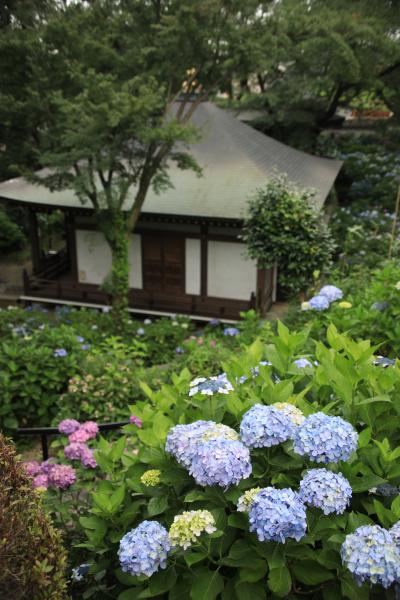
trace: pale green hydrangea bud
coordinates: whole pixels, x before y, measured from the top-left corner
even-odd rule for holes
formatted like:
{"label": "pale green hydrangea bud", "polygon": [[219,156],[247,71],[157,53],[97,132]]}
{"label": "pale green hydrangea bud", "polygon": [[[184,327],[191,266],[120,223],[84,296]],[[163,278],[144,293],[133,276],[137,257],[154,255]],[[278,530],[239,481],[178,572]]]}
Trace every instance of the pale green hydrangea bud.
{"label": "pale green hydrangea bud", "polygon": [[157,469],[152,469],[143,473],[143,474],[140,479],[141,483],[149,487],[153,487],[157,486],[160,482],[160,479],[161,471]]}
{"label": "pale green hydrangea bud", "polygon": [[201,436],[201,441],[206,441],[221,438],[231,440],[239,440],[239,434],[233,429],[223,424],[216,424],[212,427]]}
{"label": "pale green hydrangea bud", "polygon": [[240,512],[249,512],[252,503],[255,497],[261,489],[261,488],[257,487],[246,491],[238,500],[237,506],[237,510]]}
{"label": "pale green hydrangea bud", "polygon": [[169,535],[172,546],[179,547],[186,549],[196,542],[198,537],[204,532],[211,534],[216,530],[214,517],[208,510],[198,510],[196,511],[186,511],[179,515],[175,516],[174,520],[169,531]]}
{"label": "pale green hydrangea bud", "polygon": [[295,425],[299,425],[303,423],[305,419],[304,414],[297,407],[292,404],[285,402],[279,402],[271,405],[284,413]]}

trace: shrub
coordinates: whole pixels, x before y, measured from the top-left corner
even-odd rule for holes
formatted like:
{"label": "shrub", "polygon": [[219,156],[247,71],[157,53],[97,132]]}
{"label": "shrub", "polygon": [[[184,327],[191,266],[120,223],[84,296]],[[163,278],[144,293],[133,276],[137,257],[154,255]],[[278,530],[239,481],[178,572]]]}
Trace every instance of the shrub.
{"label": "shrub", "polygon": [[[100,599],[109,597],[124,600],[142,597],[207,599],[280,598],[312,597],[316,600],[347,598],[354,600],[383,597],[381,587],[358,586],[347,566],[341,559],[341,549],[346,537],[364,525],[378,525],[387,530],[400,519],[398,462],[400,437],[396,423],[399,409],[400,373],[398,364],[386,370],[373,364],[375,350],[367,341],[356,342],[330,326],[326,345],[308,338],[308,330],[292,333],[280,323],[277,336],[266,347],[257,342],[225,364],[227,376],[234,389],[227,393],[189,394],[190,373],[186,370],[172,377],[172,383],[154,392],[146,385],[147,401],[140,401],[131,409],[144,421],[142,430],[132,425],[125,427],[125,435],[113,444],[101,438],[95,454],[102,476],[89,496],[90,510],[77,527],[83,527],[87,541],[76,550],[89,566],[89,574],[79,582],[80,593]],[[277,405],[264,416],[275,419],[273,428],[265,427],[269,447],[251,448],[252,473],[237,485],[197,485],[192,476],[220,481],[247,475],[246,453],[240,453],[243,469],[230,462],[227,471],[218,468],[222,447],[236,448],[240,425],[244,415],[254,404]],[[192,423],[199,420],[214,420],[214,434],[206,433],[210,452],[198,452],[194,443],[181,467],[186,438],[182,429],[169,439],[168,449],[180,459],[180,464],[165,449],[165,440],[174,425]],[[290,421],[288,432],[297,431],[303,419],[314,413],[321,413],[314,420],[325,428],[331,422],[327,415],[335,415],[332,439],[322,428],[318,437],[305,427],[305,435],[292,434],[296,448],[282,429]],[[313,454],[312,444],[319,450],[327,439],[329,448],[321,465],[299,454]],[[136,574],[143,571],[128,552],[132,544],[145,540],[134,552],[140,552],[149,576]],[[170,555],[166,533],[173,523],[173,539],[186,548],[177,547]],[[335,496],[325,497],[325,482],[340,482]],[[308,468],[324,467],[320,475],[312,471],[312,488],[303,477]],[[290,508],[289,521],[282,512],[270,508],[282,502]],[[310,361],[301,367],[293,362],[300,356]],[[258,503],[248,518],[246,511],[256,497]],[[249,424],[259,431],[261,416]],[[259,498],[253,488],[269,488]],[[132,440],[141,441],[137,451],[132,451]],[[145,548],[157,548],[149,560]],[[354,453],[355,429],[358,433],[358,448]],[[228,438],[213,444],[213,435]],[[123,537],[120,556],[126,571],[122,571],[118,552]],[[347,507],[350,492],[346,479],[352,489],[351,505]],[[337,463],[326,463],[336,457],[345,459]],[[157,528],[145,523],[159,521]],[[166,570],[157,570],[161,561]],[[400,569],[399,556],[395,566]]]}
{"label": "shrub", "polygon": [[257,260],[260,266],[268,268],[278,265],[278,282],[280,290],[286,297],[305,290],[312,280],[315,272],[324,272],[329,268],[334,248],[334,243],[326,223],[321,213],[313,204],[311,191],[297,188],[285,178],[276,176],[268,182],[264,189],[259,190],[249,203],[249,215],[246,220],[242,237],[248,246],[247,251],[250,257]]}
{"label": "shrub", "polygon": [[66,563],[66,554],[62,546],[59,533],[54,529],[49,519],[44,513],[39,496],[34,492],[21,464],[16,459],[13,446],[0,434],[0,474],[1,478],[0,495],[0,529],[1,533],[0,554],[0,597],[9,600],[17,600],[31,597],[37,600],[67,600],[65,573]]}
{"label": "shrub", "polygon": [[26,242],[26,238],[16,223],[14,223],[6,213],[0,208],[0,252],[8,252],[20,249],[23,247]]}

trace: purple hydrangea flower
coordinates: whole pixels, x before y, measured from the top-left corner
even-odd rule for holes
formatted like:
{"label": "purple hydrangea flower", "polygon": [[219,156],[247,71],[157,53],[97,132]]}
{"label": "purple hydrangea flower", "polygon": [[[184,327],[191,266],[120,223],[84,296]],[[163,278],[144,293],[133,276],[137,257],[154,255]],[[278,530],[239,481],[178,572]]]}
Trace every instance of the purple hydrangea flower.
{"label": "purple hydrangea flower", "polygon": [[194,478],[197,484],[205,486],[212,485],[218,485],[225,488],[229,486],[239,484],[242,479],[246,479],[251,475],[252,469],[249,450],[239,441],[223,439],[214,439],[198,445],[196,453],[192,460],[189,472]]}
{"label": "purple hydrangea flower", "polygon": [[72,434],[74,432],[80,428],[80,424],[77,420],[73,419],[63,419],[58,425],[58,431],[63,434],[68,435]]}
{"label": "purple hydrangea flower", "polygon": [[33,480],[32,485],[34,488],[43,488],[47,489],[49,484],[48,477],[45,473],[41,473],[37,475],[36,475]]}
{"label": "purple hydrangea flower", "polygon": [[336,474],[323,468],[319,469],[310,469],[304,476],[300,483],[299,494],[304,503],[321,509],[325,515],[332,513],[341,514],[345,511],[350,501],[352,494],[352,489],[347,479],[340,473]]}
{"label": "purple hydrangea flower", "polygon": [[300,455],[307,455],[311,461],[316,462],[324,463],[344,461],[348,460],[351,454],[357,449],[358,435],[351,424],[338,417],[332,417],[320,412],[308,416],[304,422],[295,429],[293,437],[294,448],[294,452]]}
{"label": "purple hydrangea flower", "polygon": [[384,588],[388,588],[392,584],[400,579],[400,556],[393,538],[389,532],[381,527],[376,525],[368,525],[360,527],[352,534],[347,535],[341,549],[341,556],[343,564],[348,568],[355,578],[357,583],[361,585],[366,581],[376,584],[381,584]]}
{"label": "purple hydrangea flower", "polygon": [[175,353],[178,354],[182,354],[184,353],[184,349],[180,346],[177,346],[175,350]]}
{"label": "purple hydrangea flower", "polygon": [[118,553],[122,571],[128,573],[133,576],[145,575],[149,577],[160,569],[166,568],[168,554],[171,548],[168,532],[159,522],[145,520],[139,526],[124,535],[120,542]]}
{"label": "purple hydrangea flower", "polygon": [[256,404],[245,413],[240,424],[240,434],[242,442],[247,446],[251,448],[270,447],[281,443],[289,439],[293,435],[294,429],[294,425],[291,419],[283,412],[272,406],[268,406],[260,404]]}
{"label": "purple hydrangea flower", "polygon": [[237,328],[233,327],[228,327],[223,330],[223,335],[229,337],[234,337],[238,335],[239,334],[239,330]]}
{"label": "purple hydrangea flower", "polygon": [[307,527],[306,516],[306,509],[298,494],[289,488],[281,489],[277,489],[273,487],[268,487],[260,490],[251,503],[249,514],[249,527],[250,531],[255,533],[260,541],[274,541],[284,543],[286,539],[293,538],[298,541],[305,536]]}
{"label": "purple hydrangea flower", "polygon": [[142,420],[138,417],[134,415],[131,415],[129,419],[130,423],[134,424],[139,428],[143,427],[142,426]]}
{"label": "purple hydrangea flower", "polygon": [[75,442],[68,444],[64,449],[64,454],[67,459],[72,460],[81,460],[82,455],[84,451],[87,447],[83,442]]}
{"label": "purple hydrangea flower", "polygon": [[48,476],[49,485],[64,490],[69,488],[76,480],[76,475],[74,470],[71,466],[65,465],[55,465]]}
{"label": "purple hydrangea flower", "polygon": [[87,421],[82,424],[81,429],[82,429],[90,436],[89,440],[95,438],[99,431],[99,429],[98,424],[93,421]]}
{"label": "purple hydrangea flower", "polygon": [[313,366],[311,362],[306,358],[299,358],[294,361],[294,364],[299,368],[309,368]]}
{"label": "purple hydrangea flower", "polygon": [[40,464],[36,461],[29,461],[22,464],[26,473],[29,477],[34,477],[39,474],[40,470]]}
{"label": "purple hydrangea flower", "polygon": [[57,357],[64,357],[68,355],[68,353],[64,348],[61,348],[54,350],[54,356]]}
{"label": "purple hydrangea flower", "polygon": [[328,298],[325,296],[320,295],[316,295],[309,300],[309,304],[311,308],[318,311],[322,311],[328,309],[330,304]]}
{"label": "purple hydrangea flower", "polygon": [[323,287],[322,287],[319,293],[319,295],[323,296],[327,298],[329,302],[333,302],[342,299],[343,295],[343,294],[342,290],[341,290],[335,286],[331,285],[327,285]]}
{"label": "purple hydrangea flower", "polygon": [[85,445],[83,449],[82,449],[80,458],[81,458],[82,465],[87,468],[95,468],[97,467],[97,463],[92,450],[86,446]]}

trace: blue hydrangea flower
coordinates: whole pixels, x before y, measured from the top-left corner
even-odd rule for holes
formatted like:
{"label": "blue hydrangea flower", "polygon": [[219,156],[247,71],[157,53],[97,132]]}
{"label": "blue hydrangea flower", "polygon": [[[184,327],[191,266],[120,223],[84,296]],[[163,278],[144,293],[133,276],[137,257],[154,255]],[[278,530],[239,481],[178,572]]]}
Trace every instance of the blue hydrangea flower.
{"label": "blue hydrangea flower", "polygon": [[89,571],[90,565],[86,563],[84,563],[72,569],[71,577],[72,581],[77,582],[78,582],[82,581]]}
{"label": "blue hydrangea flower", "polygon": [[63,357],[67,356],[68,352],[65,349],[61,348],[59,349],[54,350],[54,353],[53,353],[55,357]]}
{"label": "blue hydrangea flower", "polygon": [[120,561],[122,571],[128,573],[133,576],[144,575],[149,577],[161,568],[166,568],[168,554],[171,548],[168,532],[161,524],[155,521],[149,521],[145,520],[137,527],[129,532],[121,539],[118,554]]}
{"label": "blue hydrangea flower", "polygon": [[294,429],[294,425],[291,419],[283,412],[273,406],[268,406],[260,404],[256,404],[245,413],[242,419],[240,427],[240,434],[242,442],[247,446],[251,448],[270,447],[281,443],[287,440],[293,435]]}
{"label": "blue hydrangea flower", "polygon": [[138,328],[137,333],[137,335],[141,336],[145,335],[145,330],[142,328]]}
{"label": "blue hydrangea flower", "polygon": [[216,393],[227,394],[233,390],[233,385],[229,382],[225,373],[208,378],[200,377],[193,380],[189,385],[189,396],[193,396],[199,393],[203,395],[212,395]]}
{"label": "blue hydrangea flower", "polygon": [[386,301],[382,302],[376,302],[371,305],[371,310],[375,310],[379,312],[382,312],[386,310],[390,305],[390,303]]}
{"label": "blue hydrangea flower", "polygon": [[177,346],[175,349],[175,353],[178,354],[182,354],[184,353],[184,349],[180,346]]}
{"label": "blue hydrangea flower", "polygon": [[373,365],[377,366],[381,366],[384,368],[386,368],[390,366],[394,366],[396,362],[395,360],[385,357],[381,356],[377,356],[375,360],[373,361]]}
{"label": "blue hydrangea flower", "polygon": [[323,296],[327,298],[329,302],[333,302],[342,299],[343,295],[343,294],[342,290],[341,290],[335,286],[331,285],[327,285],[322,287],[319,293],[320,296]]}
{"label": "blue hydrangea flower", "polygon": [[81,336],[76,336],[76,338],[79,343],[83,343],[85,341],[83,337]]}
{"label": "blue hydrangea flower", "polygon": [[294,364],[299,368],[308,368],[313,366],[311,362],[306,358],[299,358],[294,361]]}
{"label": "blue hydrangea flower", "polygon": [[400,551],[400,521],[396,522],[389,531],[399,551]]}
{"label": "blue hydrangea flower", "polygon": [[212,327],[216,327],[220,325],[220,320],[216,319],[211,319],[213,320],[210,320],[208,324]]}
{"label": "blue hydrangea flower", "polygon": [[250,459],[250,454],[248,448],[239,441],[223,439],[215,439],[199,444],[196,455],[193,458],[189,473],[194,477],[197,484],[205,486],[218,485],[225,488],[232,485],[237,485],[241,480],[249,477],[252,471]]}
{"label": "blue hydrangea flower", "polygon": [[274,541],[284,543],[287,538],[294,538],[297,542],[305,535],[307,526],[306,517],[306,509],[298,494],[289,488],[281,489],[277,489],[273,487],[262,488],[254,498],[251,504],[249,514],[249,527],[250,531],[255,533],[260,541]]}
{"label": "blue hydrangea flower", "polygon": [[321,509],[325,515],[332,513],[341,514],[345,511],[350,501],[352,494],[352,490],[350,485],[346,478],[340,473],[336,474],[323,468],[319,469],[312,469],[308,471],[300,482],[299,495],[304,503]]}
{"label": "blue hydrangea flower", "polygon": [[341,556],[343,564],[348,568],[355,578],[358,584],[362,585],[365,581],[369,581],[374,584],[381,584],[384,588],[388,588],[392,583],[399,580],[400,576],[400,555],[398,552],[392,536],[388,531],[377,525],[367,525],[358,528],[353,534],[347,535],[341,549]]}
{"label": "blue hydrangea flower", "polygon": [[328,309],[330,304],[330,303],[327,297],[325,296],[320,295],[316,295],[309,300],[309,304],[311,308],[318,311],[322,311]]}
{"label": "blue hydrangea flower", "polygon": [[357,448],[358,435],[351,424],[338,417],[332,417],[320,412],[308,416],[304,422],[295,429],[293,437],[294,447],[294,452],[300,455],[307,455],[311,461],[323,463],[346,461]]}
{"label": "blue hydrangea flower", "polygon": [[167,453],[172,454],[180,465],[187,467],[189,467],[196,450],[198,442],[202,434],[216,424],[212,421],[199,420],[190,424],[180,424],[171,428],[167,436],[165,449]]}
{"label": "blue hydrangea flower", "polygon": [[197,452],[198,445],[212,439],[223,439],[238,440],[239,436],[237,432],[231,428],[222,424],[218,424],[212,421],[204,421],[200,420],[190,424],[182,425],[177,425],[171,428],[167,436],[165,451],[174,456],[178,463],[186,467],[190,466],[193,458]]}
{"label": "blue hydrangea flower", "polygon": [[233,337],[237,336],[239,334],[239,330],[237,328],[233,327],[228,327],[223,330],[223,334],[224,336]]}

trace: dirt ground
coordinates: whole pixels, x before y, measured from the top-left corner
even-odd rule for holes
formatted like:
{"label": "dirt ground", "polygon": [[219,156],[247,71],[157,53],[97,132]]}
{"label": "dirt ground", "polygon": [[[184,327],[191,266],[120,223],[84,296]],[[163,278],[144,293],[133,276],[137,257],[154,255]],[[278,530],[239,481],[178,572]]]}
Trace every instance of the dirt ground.
{"label": "dirt ground", "polygon": [[0,297],[4,296],[12,298],[18,296],[23,293],[23,286],[22,277],[23,269],[31,270],[31,259],[25,256],[10,256],[4,257],[0,256]]}

